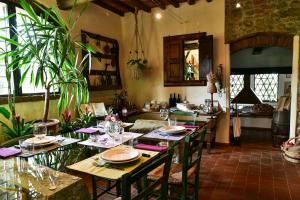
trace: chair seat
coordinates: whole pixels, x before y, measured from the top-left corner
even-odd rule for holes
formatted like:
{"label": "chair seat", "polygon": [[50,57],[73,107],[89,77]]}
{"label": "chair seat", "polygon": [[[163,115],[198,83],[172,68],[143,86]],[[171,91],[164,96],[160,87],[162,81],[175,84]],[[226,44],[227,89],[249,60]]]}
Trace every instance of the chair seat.
{"label": "chair seat", "polygon": [[[179,185],[177,184],[182,184],[182,164],[172,163],[170,173],[168,182],[170,183],[168,184],[174,184]],[[159,166],[159,167],[155,169],[149,173],[148,178],[153,181],[154,181],[158,179],[162,176],[163,170],[163,166]],[[188,178],[192,176],[195,171],[195,169],[193,166],[192,168],[188,170],[187,178],[188,176]]]}

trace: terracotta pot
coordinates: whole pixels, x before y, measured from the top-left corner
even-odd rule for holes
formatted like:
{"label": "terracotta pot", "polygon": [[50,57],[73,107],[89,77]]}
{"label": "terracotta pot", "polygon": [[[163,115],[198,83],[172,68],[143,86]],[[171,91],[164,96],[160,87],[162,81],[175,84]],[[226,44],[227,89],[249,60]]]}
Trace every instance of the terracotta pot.
{"label": "terracotta pot", "polygon": [[[62,10],[68,10],[72,8],[74,4],[74,1],[72,0],[56,0],[58,8]],[[90,1],[93,1],[91,0],[77,0],[76,5],[76,6],[80,4],[86,3]]]}
{"label": "terracotta pot", "polygon": [[47,127],[48,133],[49,131],[52,132],[54,134],[56,134],[57,133],[59,129],[59,125],[60,121],[57,119],[50,119],[46,122],[42,122],[42,120],[38,120],[34,122],[39,124],[39,126],[42,126]]}

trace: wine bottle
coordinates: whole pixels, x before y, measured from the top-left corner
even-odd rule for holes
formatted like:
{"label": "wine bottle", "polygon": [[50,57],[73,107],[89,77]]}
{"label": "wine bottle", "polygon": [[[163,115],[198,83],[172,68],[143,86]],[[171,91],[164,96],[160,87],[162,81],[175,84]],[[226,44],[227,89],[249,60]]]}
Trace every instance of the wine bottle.
{"label": "wine bottle", "polygon": [[169,101],[169,107],[171,108],[173,103],[172,96],[172,94],[170,94]]}
{"label": "wine bottle", "polygon": [[180,94],[178,94],[178,98],[176,100],[177,103],[181,103]]}
{"label": "wine bottle", "polygon": [[172,99],[172,103],[173,101],[172,106],[172,107],[176,107],[176,94],[174,92],[174,95]]}

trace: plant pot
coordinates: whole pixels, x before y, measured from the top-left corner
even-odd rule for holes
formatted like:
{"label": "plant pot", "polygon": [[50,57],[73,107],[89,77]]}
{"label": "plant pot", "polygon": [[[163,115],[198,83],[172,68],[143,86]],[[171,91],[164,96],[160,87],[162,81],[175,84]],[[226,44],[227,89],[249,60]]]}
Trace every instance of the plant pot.
{"label": "plant pot", "polygon": [[42,120],[38,120],[34,122],[37,124],[39,124],[39,126],[43,127],[47,127],[47,130],[49,134],[49,131],[53,133],[54,134],[58,133],[59,127],[59,123],[61,122],[57,119],[50,119],[46,122],[42,122]]}
{"label": "plant pot", "polygon": [[[71,9],[74,5],[74,1],[72,0],[56,0],[58,8],[62,10],[67,10]],[[77,0],[76,2],[76,6],[80,4],[86,3],[92,0]]]}

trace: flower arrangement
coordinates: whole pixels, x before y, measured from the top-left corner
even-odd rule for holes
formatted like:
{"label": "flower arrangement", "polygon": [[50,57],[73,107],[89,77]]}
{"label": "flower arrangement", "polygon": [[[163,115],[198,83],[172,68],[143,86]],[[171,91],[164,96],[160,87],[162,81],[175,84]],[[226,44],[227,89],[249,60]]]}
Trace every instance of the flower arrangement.
{"label": "flower arrangement", "polygon": [[119,121],[119,117],[118,114],[109,114],[111,115],[107,115],[105,118],[105,121],[114,122],[115,122]]}

